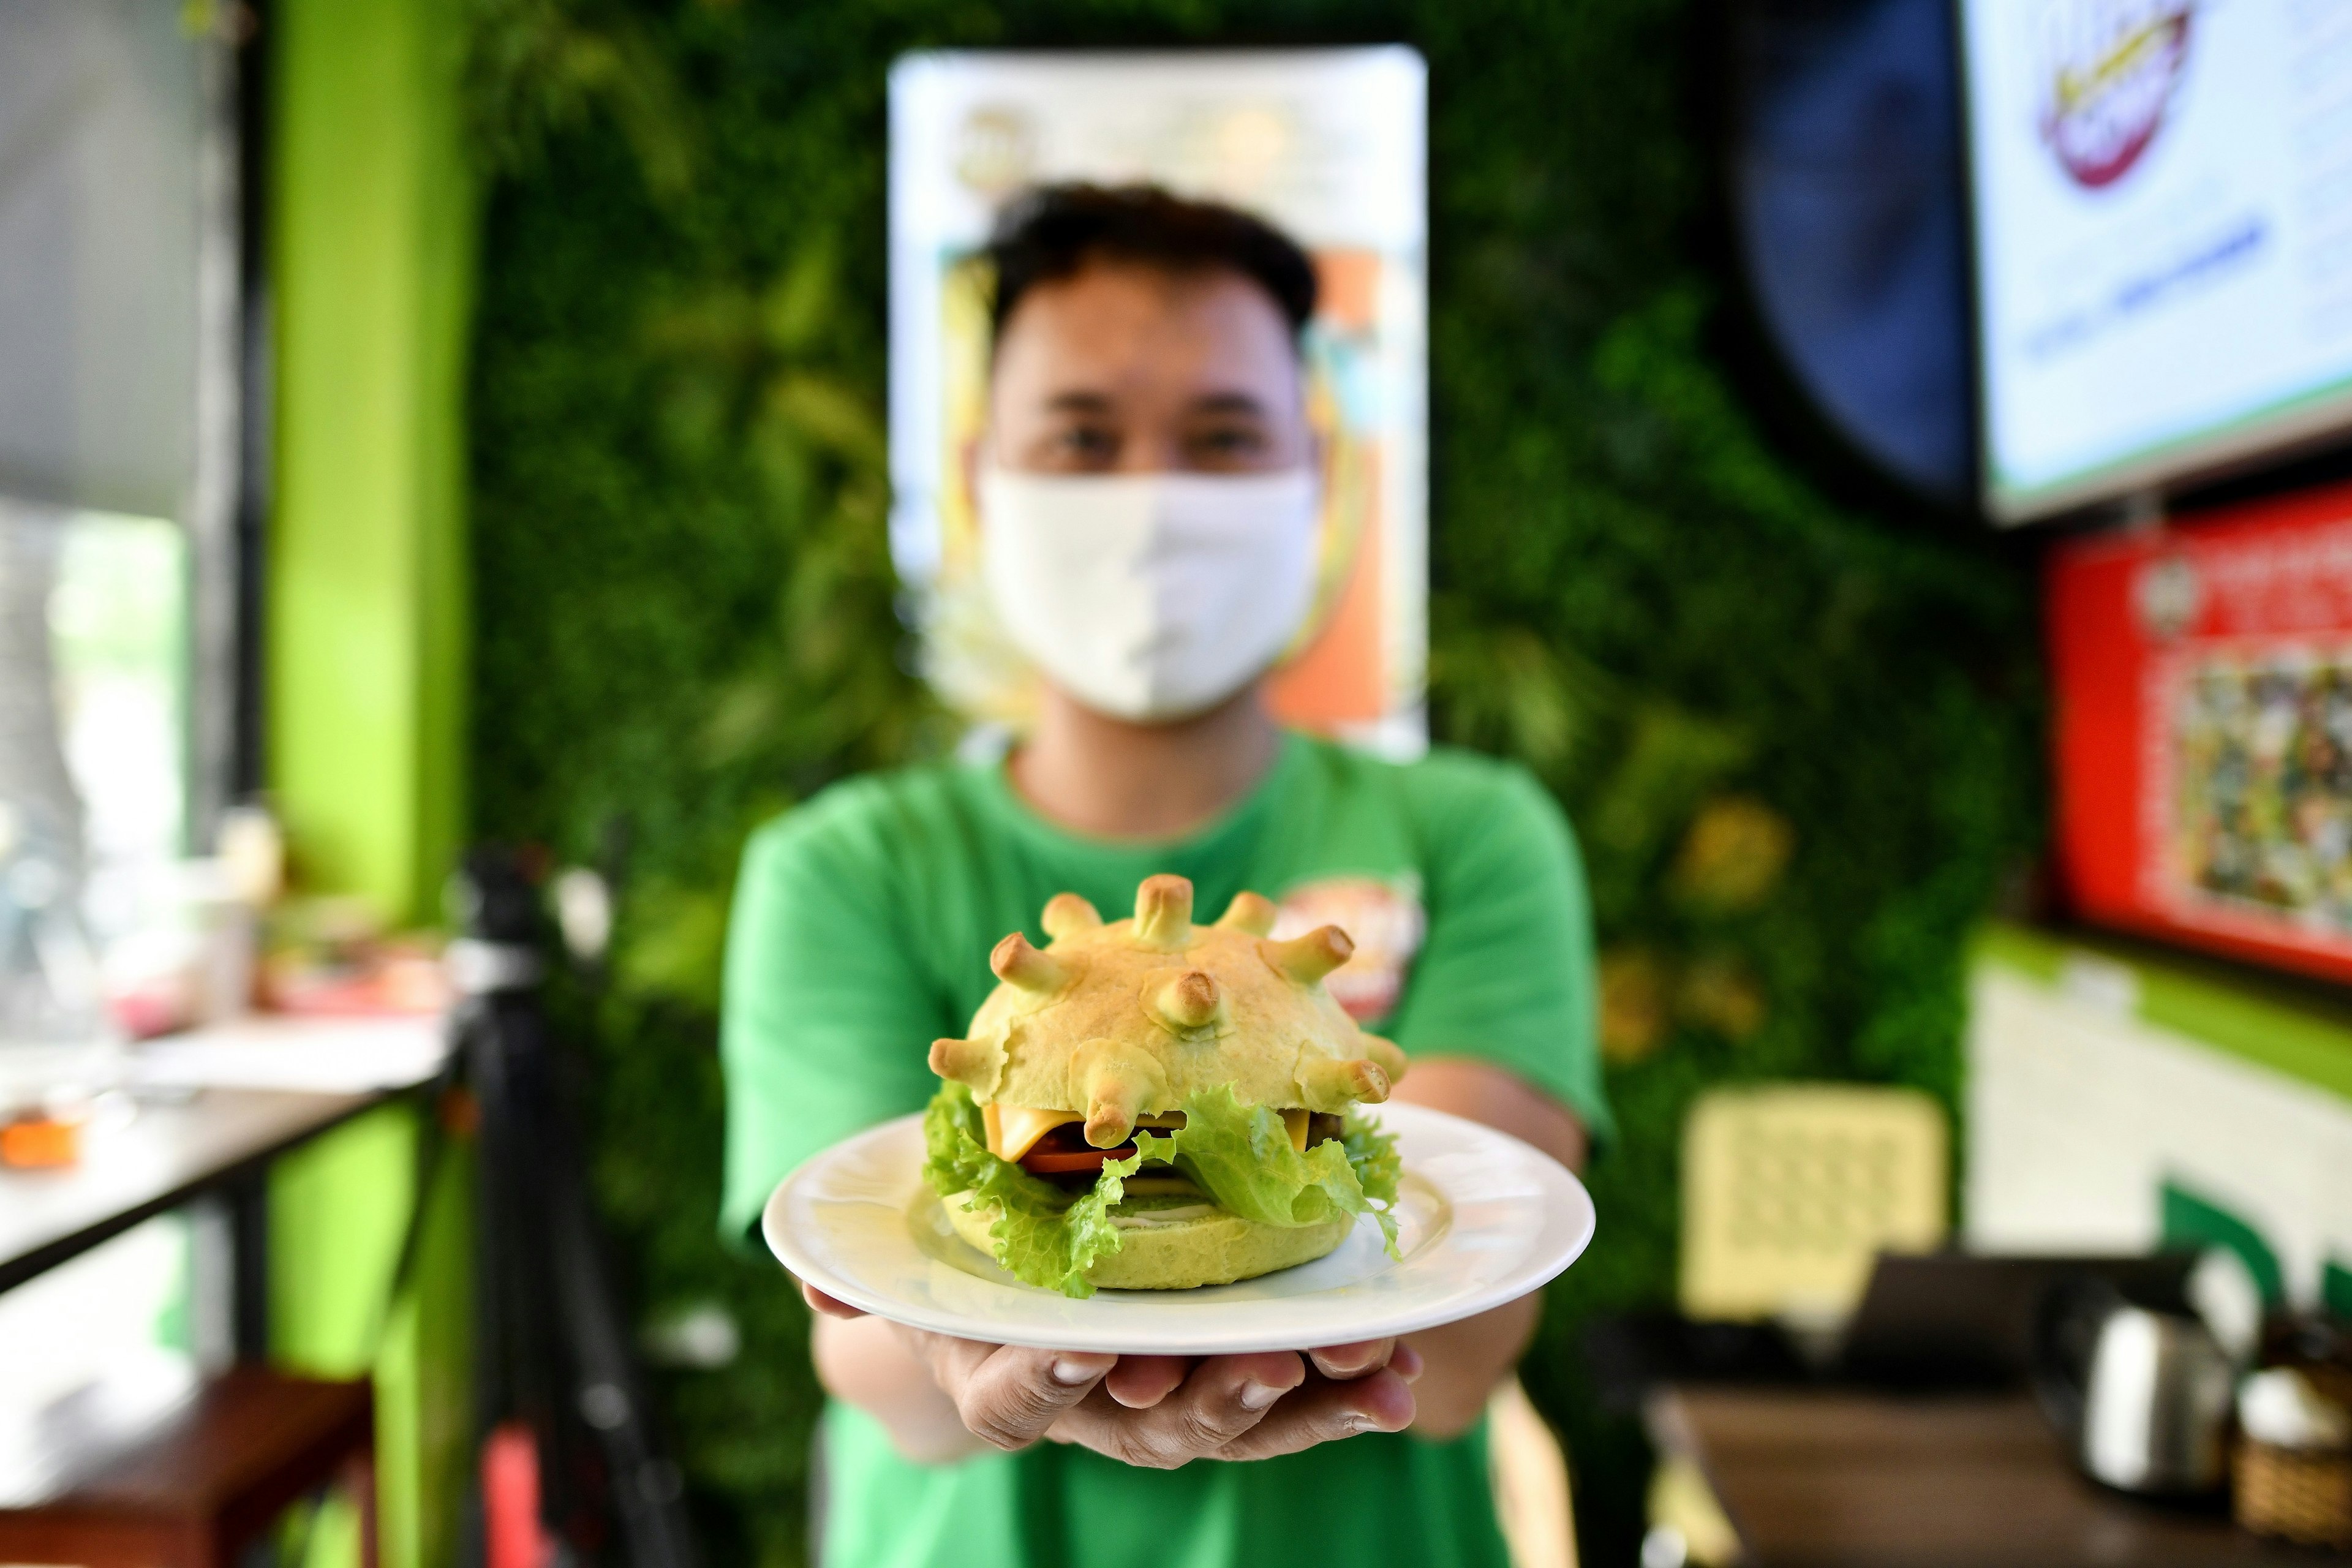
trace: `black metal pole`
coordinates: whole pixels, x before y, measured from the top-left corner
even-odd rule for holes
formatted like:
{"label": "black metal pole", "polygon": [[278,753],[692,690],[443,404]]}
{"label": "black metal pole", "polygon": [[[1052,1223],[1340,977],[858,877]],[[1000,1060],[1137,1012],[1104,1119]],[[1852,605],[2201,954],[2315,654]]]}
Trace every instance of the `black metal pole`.
{"label": "black metal pole", "polygon": [[557,1051],[540,1001],[543,930],[537,894],[509,856],[478,851],[468,858],[463,886],[468,935],[450,948],[448,972],[463,996],[459,1024],[467,1069],[480,1108],[481,1154],[478,1288],[477,1424],[480,1439],[510,1420],[528,1423],[539,1446],[542,1515],[553,1533],[583,1554],[609,1531],[633,1568],[696,1568],[699,1561],[683,1500],[680,1470],[661,1450],[588,1184],[585,1157],[561,1079]]}

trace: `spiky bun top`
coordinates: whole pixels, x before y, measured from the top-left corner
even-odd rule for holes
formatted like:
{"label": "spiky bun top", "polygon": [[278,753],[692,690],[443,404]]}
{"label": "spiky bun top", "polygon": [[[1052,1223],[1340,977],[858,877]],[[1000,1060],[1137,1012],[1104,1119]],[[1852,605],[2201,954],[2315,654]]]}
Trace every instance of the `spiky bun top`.
{"label": "spiky bun top", "polygon": [[1135,917],[1106,924],[1088,901],[1066,891],[1049,901],[1042,917],[1050,944],[1041,951],[1018,931],[1003,939],[990,957],[1000,984],[975,1014],[966,1037],[938,1040],[929,1055],[934,1072],[967,1084],[982,1102],[1083,1114],[1089,1144],[1110,1149],[1129,1138],[1139,1116],[1172,1111],[1195,1091],[1229,1084],[1242,1104],[1338,1112],[1357,1102],[1382,1102],[1406,1067],[1402,1050],[1361,1030],[1328,994],[1322,978],[1351,956],[1353,943],[1334,925],[1282,942],[1270,939],[1276,908],[1256,893],[1242,892],[1213,927],[1192,924],[1193,887],[1186,878],[1160,874],[1139,885]]}

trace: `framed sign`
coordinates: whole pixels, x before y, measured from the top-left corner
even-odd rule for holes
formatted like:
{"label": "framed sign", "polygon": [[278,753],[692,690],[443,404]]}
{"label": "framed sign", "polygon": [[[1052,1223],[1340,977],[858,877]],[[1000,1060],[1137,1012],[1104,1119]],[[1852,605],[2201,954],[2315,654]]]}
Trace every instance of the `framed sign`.
{"label": "framed sign", "polygon": [[1034,709],[1035,677],[996,624],[977,569],[977,521],[962,461],[984,423],[992,280],[981,252],[999,208],[1025,187],[1060,182],[1150,184],[1249,209],[1281,227],[1311,253],[1320,280],[1318,310],[1306,334],[1310,416],[1323,442],[1326,506],[1316,611],[1270,684],[1271,704],[1285,721],[1399,755],[1423,748],[1426,629],[1425,66],[1410,48],[1384,47],[1282,51],[1087,54],[929,53],[902,58],[890,80],[891,547],[899,574],[912,592],[928,675],[944,699],[976,721],[1019,728]]}
{"label": "framed sign", "polygon": [[2057,717],[2058,858],[2070,899],[2084,917],[2337,979],[2352,979],[2352,486],[2336,486],[2238,508],[2183,525],[2080,541],[2055,552],[2046,592]]}

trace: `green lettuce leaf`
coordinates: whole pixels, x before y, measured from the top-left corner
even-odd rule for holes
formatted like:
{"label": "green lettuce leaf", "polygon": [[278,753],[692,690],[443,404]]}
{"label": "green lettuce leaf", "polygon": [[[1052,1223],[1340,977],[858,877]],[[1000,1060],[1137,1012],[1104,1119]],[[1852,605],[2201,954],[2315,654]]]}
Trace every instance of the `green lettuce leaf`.
{"label": "green lettuce leaf", "polygon": [[[1385,1132],[1357,1110],[1352,1110],[1346,1115],[1343,1144],[1348,1160],[1366,1196],[1391,1211],[1398,1202],[1401,1164],[1394,1135]],[[1384,1226],[1384,1230],[1393,1239],[1393,1225]]]}
{"label": "green lettuce leaf", "polygon": [[982,1204],[995,1204],[1001,1215],[991,1227],[999,1263],[1025,1282],[1081,1299],[1095,1290],[1086,1274],[1097,1258],[1118,1249],[1121,1241],[1108,1212],[1123,1194],[1123,1180],[1140,1164],[1140,1156],[1107,1163],[1095,1189],[1078,1197],[988,1152],[982,1116],[966,1086],[950,1080],[936,1094],[925,1115],[927,1157],[923,1175],[941,1198],[969,1191]]}
{"label": "green lettuce leaf", "polygon": [[1394,1214],[1398,1164],[1392,1139],[1352,1113],[1343,1140],[1319,1143],[1302,1153],[1292,1147],[1281,1116],[1268,1107],[1240,1105],[1229,1085],[1197,1092],[1184,1102],[1185,1126],[1165,1135],[1138,1132],[1139,1159],[1169,1163],[1207,1192],[1221,1206],[1255,1221],[1284,1227],[1322,1224],[1343,1214],[1373,1214],[1391,1258],[1399,1255]]}
{"label": "green lettuce leaf", "polygon": [[1399,1256],[1395,1214],[1399,1164],[1393,1138],[1352,1111],[1343,1137],[1301,1153],[1292,1148],[1280,1115],[1265,1107],[1242,1107],[1228,1085],[1196,1094],[1182,1104],[1187,1125],[1165,1136],[1139,1131],[1135,1157],[1106,1163],[1094,1189],[1077,1196],[988,1152],[981,1110],[965,1085],[949,1080],[926,1110],[926,1180],[942,1198],[968,1191],[1001,1210],[990,1231],[1000,1264],[1026,1283],[1082,1299],[1094,1293],[1086,1274],[1097,1258],[1118,1250],[1121,1242],[1109,1211],[1122,1198],[1124,1180],[1149,1160],[1172,1164],[1226,1209],[1265,1224],[1293,1227],[1319,1224],[1344,1214],[1373,1214],[1391,1257]]}

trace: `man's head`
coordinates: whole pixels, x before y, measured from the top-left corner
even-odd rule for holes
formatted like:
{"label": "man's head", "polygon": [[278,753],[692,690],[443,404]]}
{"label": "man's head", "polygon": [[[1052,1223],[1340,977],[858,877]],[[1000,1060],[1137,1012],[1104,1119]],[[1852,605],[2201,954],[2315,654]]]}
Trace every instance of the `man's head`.
{"label": "man's head", "polygon": [[1312,609],[1320,517],[1317,445],[1307,421],[1298,336],[1315,303],[1315,273],[1300,248],[1263,222],[1229,208],[1181,200],[1157,189],[1057,186],[1033,193],[1008,210],[991,247],[998,276],[988,429],[974,466],[982,572],[1003,626],[1055,689],[1095,713],[1146,724],[1196,715],[1244,695],[1292,640]]}
{"label": "man's head", "polygon": [[1054,473],[1274,471],[1309,465],[1313,446],[1305,414],[1298,337],[1315,307],[1317,278],[1305,252],[1267,223],[1230,207],[1179,198],[1157,188],[1059,185],[1035,190],[1007,207],[988,247],[995,271],[990,432],[993,463],[1008,470]]}

